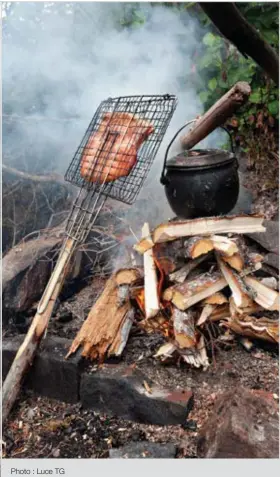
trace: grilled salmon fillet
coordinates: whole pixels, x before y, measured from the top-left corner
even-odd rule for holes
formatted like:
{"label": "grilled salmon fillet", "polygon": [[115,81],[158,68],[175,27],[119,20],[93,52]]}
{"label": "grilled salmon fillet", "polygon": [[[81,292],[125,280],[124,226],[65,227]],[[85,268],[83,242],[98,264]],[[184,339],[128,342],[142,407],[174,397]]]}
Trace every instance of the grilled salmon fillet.
{"label": "grilled salmon fillet", "polygon": [[98,130],[91,134],[85,146],[84,146],[81,160],[80,171],[82,177],[90,182],[107,183],[128,175],[135,164],[137,160],[137,152],[142,144],[154,131],[153,125],[144,119],[136,118],[132,113],[117,112],[112,113],[104,113]]}

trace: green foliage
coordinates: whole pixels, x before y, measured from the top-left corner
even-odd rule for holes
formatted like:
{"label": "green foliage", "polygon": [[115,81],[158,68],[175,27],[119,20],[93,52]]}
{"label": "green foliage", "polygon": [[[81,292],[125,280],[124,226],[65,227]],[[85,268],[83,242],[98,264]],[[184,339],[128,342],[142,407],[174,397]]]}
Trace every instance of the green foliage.
{"label": "green foliage", "polygon": [[[238,81],[245,81],[250,84],[252,91],[248,104],[237,113],[231,124],[241,138],[244,149],[248,149],[246,138],[248,134],[248,128],[257,130],[275,128],[278,123],[279,115],[279,99],[278,88],[265,74],[251,58],[245,57],[231,44],[215,32],[209,31],[202,37],[202,47],[199,53],[199,60],[197,61],[198,91],[200,99],[206,110],[225,93]],[[246,18],[275,49],[279,49],[278,29],[279,25],[279,12],[278,3],[263,3],[253,2],[251,3],[239,3],[238,6]],[[204,14],[201,15],[201,22],[205,23]],[[200,80],[201,77],[208,80]]]}

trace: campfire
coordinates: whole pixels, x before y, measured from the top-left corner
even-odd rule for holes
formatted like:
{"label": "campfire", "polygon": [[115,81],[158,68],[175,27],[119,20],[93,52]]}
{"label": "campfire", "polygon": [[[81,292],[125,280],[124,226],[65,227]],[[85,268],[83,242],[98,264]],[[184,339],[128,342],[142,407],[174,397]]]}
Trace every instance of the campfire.
{"label": "campfire", "polygon": [[[252,245],[248,245],[247,234],[265,231],[262,217],[256,215],[242,216],[243,215],[181,221],[175,220],[158,226],[150,233],[148,223],[143,226],[142,239],[133,246],[143,266],[120,269],[109,278],[102,293],[90,312],[73,342],[68,353],[68,357],[82,347],[82,356],[91,359],[98,359],[100,363],[110,356],[120,356],[124,350],[133,324],[149,333],[160,333],[165,339],[166,343],[157,350],[155,358],[165,361],[173,358],[180,359],[192,366],[206,368],[210,365],[209,351],[213,352],[213,341],[226,342],[238,337],[244,337],[244,346],[250,347],[250,339],[259,339],[274,343],[279,343],[279,329],[277,312],[279,308],[279,297],[277,280],[264,274],[262,269],[263,257]],[[214,338],[211,329],[216,331]]]}

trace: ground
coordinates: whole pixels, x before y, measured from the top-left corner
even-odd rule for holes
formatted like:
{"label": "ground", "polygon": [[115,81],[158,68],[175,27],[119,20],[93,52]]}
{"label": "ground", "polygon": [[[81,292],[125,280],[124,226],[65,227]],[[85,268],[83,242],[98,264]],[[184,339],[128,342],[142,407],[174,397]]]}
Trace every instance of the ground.
{"label": "ground", "polygon": [[134,363],[157,384],[173,388],[179,387],[192,389],[194,393],[194,406],[184,426],[156,426],[140,424],[82,409],[80,405],[73,405],[35,396],[30,392],[23,392],[9,418],[3,432],[4,448],[4,457],[12,458],[107,458],[110,448],[119,447],[132,441],[171,442],[177,446],[177,458],[195,458],[198,433],[208,417],[219,394],[237,386],[244,386],[253,389],[260,389],[272,392],[277,400],[278,388],[278,349],[273,347],[257,345],[251,352],[247,352],[237,340],[226,349],[219,346],[209,369],[205,371],[194,369],[185,364],[178,365],[174,364],[164,365],[156,361],[153,355],[160,340],[158,336],[149,336],[135,332],[131,336],[123,357],[127,363]]}

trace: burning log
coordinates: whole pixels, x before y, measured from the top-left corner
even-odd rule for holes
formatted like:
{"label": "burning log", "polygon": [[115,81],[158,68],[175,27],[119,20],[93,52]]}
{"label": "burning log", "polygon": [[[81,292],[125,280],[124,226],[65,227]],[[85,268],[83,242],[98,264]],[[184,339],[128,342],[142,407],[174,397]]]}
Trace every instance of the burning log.
{"label": "burning log", "polygon": [[238,216],[215,217],[209,218],[201,218],[192,220],[171,222],[164,224],[162,224],[155,228],[151,235],[148,235],[140,240],[134,247],[135,250],[142,254],[143,254],[157,243],[172,241],[182,237],[193,236],[208,236],[212,234],[230,233],[241,234],[243,233],[264,232],[265,228],[263,225],[263,217],[258,215],[242,215]]}
{"label": "burning log", "polygon": [[122,294],[120,297],[120,288],[124,285],[128,286],[138,279],[140,274],[138,270],[128,269],[130,270],[122,270],[113,275],[107,282],[101,295],[93,306],[87,318],[75,338],[66,357],[66,358],[77,351],[79,347],[83,347],[81,355],[92,360],[97,358],[101,363],[104,359],[105,355],[112,356],[110,355],[120,356],[126,344],[133,321],[134,315],[134,311],[127,295],[124,300]]}
{"label": "burning log", "polygon": [[[151,249],[144,252],[144,281],[145,303],[145,314],[147,319],[152,318],[156,316],[160,309],[160,304],[158,294],[158,285],[156,267],[153,255],[153,250]],[[149,226],[147,223],[143,226],[142,233],[143,237],[149,236]]]}
{"label": "burning log", "polygon": [[181,144],[184,149],[190,149],[197,144],[218,127],[223,125],[226,120],[240,107],[245,104],[249,97],[251,92],[251,89],[248,83],[244,82],[238,82],[221,98],[201,117],[197,121],[192,129],[185,135],[181,138]]}
{"label": "burning log", "polygon": [[187,281],[180,285],[173,286],[165,290],[163,294],[163,298],[167,301],[171,301],[175,306],[181,310],[185,310],[193,305],[219,291],[224,288],[227,284],[225,279],[220,272],[215,272],[211,274],[207,272],[207,273],[202,274],[192,280]]}

